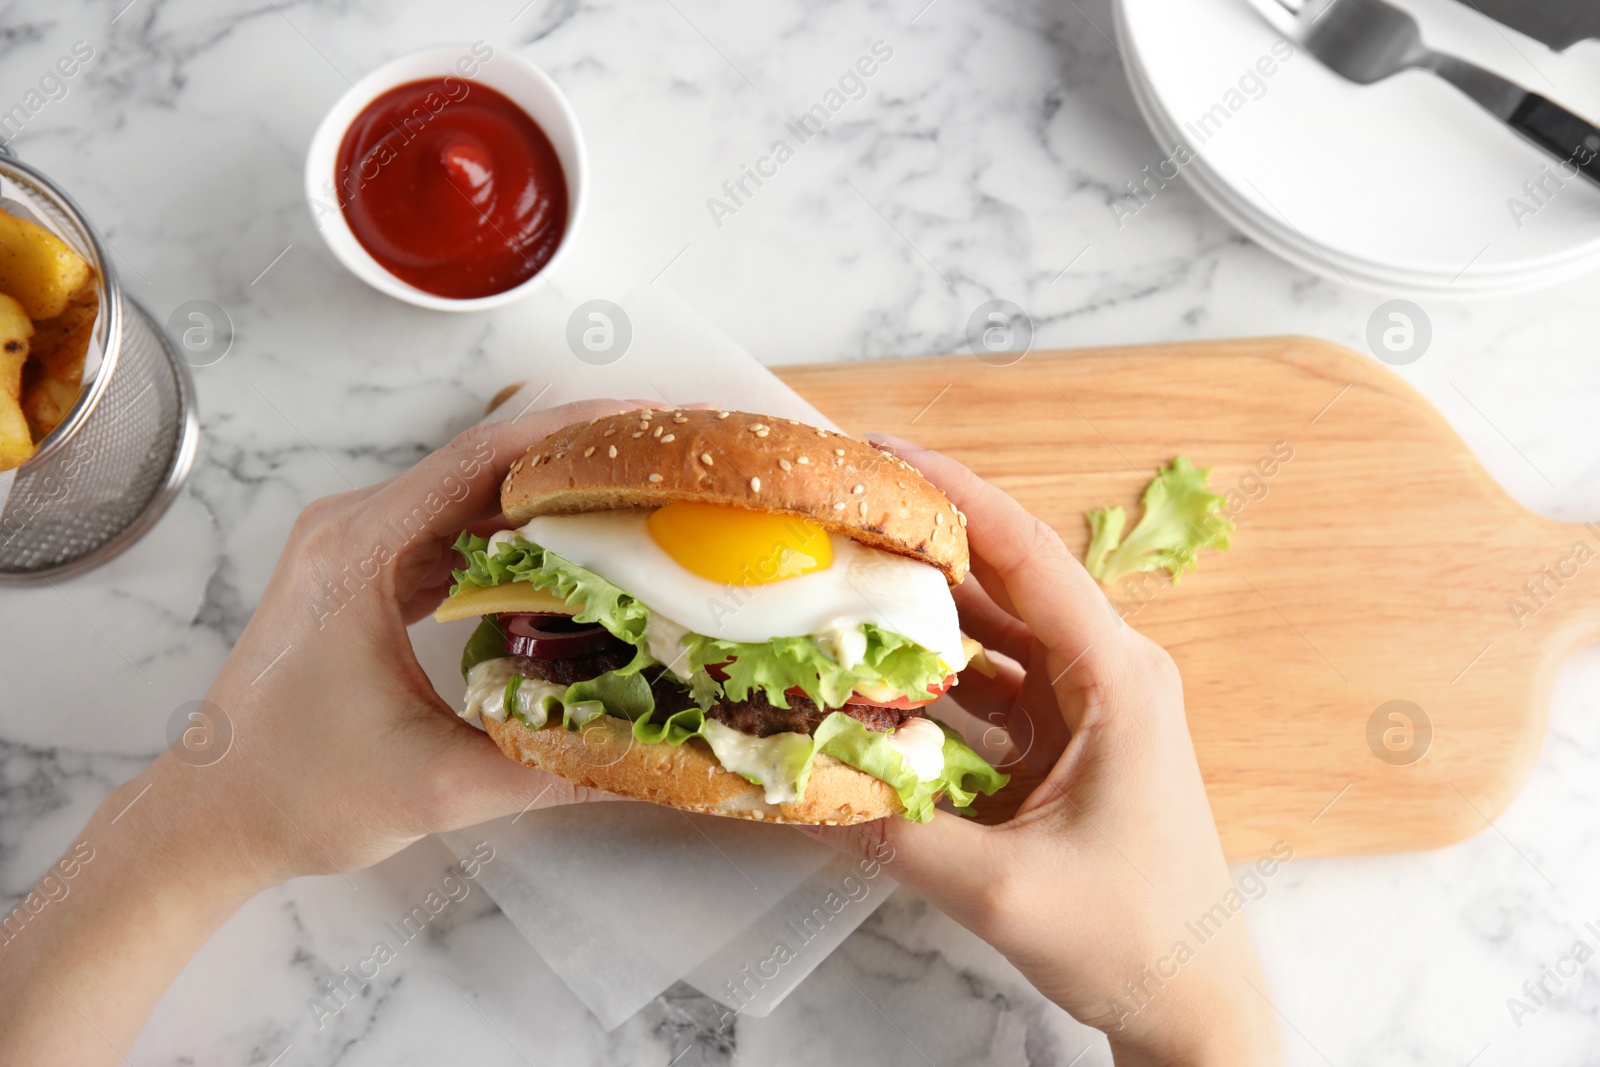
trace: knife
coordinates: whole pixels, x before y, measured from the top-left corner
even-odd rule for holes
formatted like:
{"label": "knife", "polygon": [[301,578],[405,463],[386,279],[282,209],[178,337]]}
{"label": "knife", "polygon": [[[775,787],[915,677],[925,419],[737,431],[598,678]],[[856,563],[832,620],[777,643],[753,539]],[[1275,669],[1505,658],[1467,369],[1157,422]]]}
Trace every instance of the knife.
{"label": "knife", "polygon": [[1593,0],[1458,0],[1463,4],[1560,52],[1581,40],[1595,38],[1600,40],[1600,5]]}

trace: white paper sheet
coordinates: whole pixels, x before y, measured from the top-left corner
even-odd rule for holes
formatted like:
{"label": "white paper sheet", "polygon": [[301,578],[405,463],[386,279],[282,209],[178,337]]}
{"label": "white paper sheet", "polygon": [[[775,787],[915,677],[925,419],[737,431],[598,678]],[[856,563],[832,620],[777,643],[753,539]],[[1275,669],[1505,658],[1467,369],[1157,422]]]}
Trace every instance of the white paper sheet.
{"label": "white paper sheet", "polygon": [[[845,857],[789,828],[689,814],[653,805],[621,801],[616,803],[546,806],[443,838],[460,855],[485,838],[496,848],[496,861],[485,867],[478,881],[550,966],[607,1028],[617,1027],[676,981],[685,979],[734,1011],[761,1017],[770,1011],[885,899],[895,885],[882,868]],[[575,400],[606,396],[684,403],[703,401],[837,428],[683,303],[656,287],[622,300],[634,335],[624,356],[607,365],[591,365],[563,353],[532,368],[529,382],[495,413],[502,418]],[[411,630],[420,660],[442,697],[458,707],[463,688],[457,664],[472,621],[441,625],[425,620]]]}

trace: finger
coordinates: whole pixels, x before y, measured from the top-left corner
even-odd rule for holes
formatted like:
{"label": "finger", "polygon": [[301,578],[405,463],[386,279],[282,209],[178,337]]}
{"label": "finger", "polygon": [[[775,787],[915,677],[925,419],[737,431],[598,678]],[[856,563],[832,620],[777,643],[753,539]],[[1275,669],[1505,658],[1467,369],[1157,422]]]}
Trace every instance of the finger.
{"label": "finger", "polygon": [[849,855],[859,856],[864,862],[881,864],[883,870],[898,881],[914,887],[936,907],[965,925],[976,915],[993,872],[998,868],[998,849],[993,831],[957,815],[937,810],[929,823],[917,823],[895,816],[847,827],[802,826],[797,829]]}
{"label": "finger", "polygon": [[551,433],[574,423],[633,409],[637,406],[614,400],[597,400],[576,403],[473,426],[406,472],[382,486],[366,504],[362,534],[389,544],[399,541],[395,556],[424,542],[453,539],[463,526],[497,510],[501,484],[512,463]]}
{"label": "finger", "polygon": [[619,800],[623,799],[585,788],[550,773],[524,765],[505,756],[490,737],[458,720],[458,729],[448,745],[433,757],[435,765],[429,772],[438,775],[438,794],[449,797],[449,808],[435,813],[440,821],[439,831],[478,824],[508,815],[519,816],[533,810],[582,802]]}
{"label": "finger", "polygon": [[1026,659],[1033,640],[1033,635],[1026,625],[999,605],[994,600],[976,579],[969,578],[953,591],[959,614],[962,631],[977,640],[989,650],[999,652],[1019,661]]}
{"label": "finger", "polygon": [[1007,658],[995,658],[993,662],[996,672],[992,679],[970,669],[959,674],[958,683],[949,694],[962,708],[975,717],[996,725],[1003,725],[1004,717],[1021,690],[1024,674],[1021,666]]}
{"label": "finger", "polygon": [[[1103,592],[1050,527],[1024,509],[1018,502],[953,459],[893,437],[868,435],[874,444],[905,460],[945,492],[967,517],[967,532],[972,554],[992,570],[1018,618],[1030,628],[1036,639],[1055,652],[1064,667],[1071,665],[1085,675],[1108,662],[1104,657],[1118,649],[1125,635]],[[985,583],[997,600],[999,591]]]}

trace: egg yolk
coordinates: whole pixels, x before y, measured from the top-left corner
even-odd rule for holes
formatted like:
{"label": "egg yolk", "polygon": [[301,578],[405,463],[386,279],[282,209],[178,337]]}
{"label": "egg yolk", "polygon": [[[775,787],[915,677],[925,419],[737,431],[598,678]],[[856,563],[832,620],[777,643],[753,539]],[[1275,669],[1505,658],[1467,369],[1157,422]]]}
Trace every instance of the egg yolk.
{"label": "egg yolk", "polygon": [[833,560],[828,532],[805,518],[706,503],[682,501],[665,505],[649,515],[645,523],[652,538],[667,555],[691,573],[718,583],[740,585],[763,585],[828,568]]}

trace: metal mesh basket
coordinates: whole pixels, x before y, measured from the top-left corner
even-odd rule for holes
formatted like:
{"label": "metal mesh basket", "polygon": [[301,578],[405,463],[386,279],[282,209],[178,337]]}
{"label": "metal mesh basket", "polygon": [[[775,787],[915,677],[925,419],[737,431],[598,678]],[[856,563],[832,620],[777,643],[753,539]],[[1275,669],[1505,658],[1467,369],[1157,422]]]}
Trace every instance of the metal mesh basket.
{"label": "metal mesh basket", "polygon": [[0,155],[0,174],[7,196],[16,198],[89,261],[98,274],[100,305],[93,343],[102,355],[91,379],[87,373],[76,405],[17,473],[0,517],[0,584],[57,577],[94,566],[128,547],[157,520],[180,489],[192,465],[198,441],[198,423],[188,369],[176,358],[160,328],[141,307],[122,294],[113,270],[92,228],[73,202],[45,176],[17,160]]}

